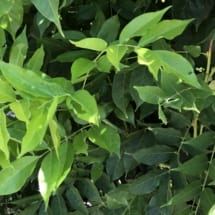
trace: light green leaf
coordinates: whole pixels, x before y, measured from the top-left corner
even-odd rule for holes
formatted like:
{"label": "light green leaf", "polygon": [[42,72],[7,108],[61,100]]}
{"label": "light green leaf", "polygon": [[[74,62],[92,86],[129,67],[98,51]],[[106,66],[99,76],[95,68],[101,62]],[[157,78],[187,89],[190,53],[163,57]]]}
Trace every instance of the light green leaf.
{"label": "light green leaf", "polygon": [[118,72],[120,69],[120,62],[123,57],[126,53],[126,51],[129,49],[125,46],[116,45],[112,45],[110,46],[106,49],[107,57],[108,59],[117,70]]}
{"label": "light green leaf", "polygon": [[95,126],[88,130],[88,137],[90,140],[92,142],[102,148],[105,149],[111,153],[115,153],[116,154],[120,157],[120,137],[117,131],[113,128],[105,125],[102,125],[98,127]]}
{"label": "light green leaf", "polygon": [[157,40],[163,38],[170,40],[174,39],[174,38],[182,33],[186,27],[192,20],[177,20],[171,19],[173,20],[164,20],[151,26],[151,28],[147,29],[143,29],[142,33],[141,37],[142,36],[138,44],[140,46],[144,46]]}
{"label": "light green leaf", "polygon": [[76,154],[83,154],[88,155],[88,144],[86,142],[87,136],[86,132],[82,131],[82,132],[76,135],[73,140],[73,144],[72,142],[74,151]]}
{"label": "light green leaf", "polygon": [[53,192],[55,192],[64,180],[69,172],[72,164],[73,162],[73,153],[72,144],[62,144],[59,148],[58,152],[60,156],[57,156],[56,152],[52,151],[46,156],[42,162],[41,167],[38,174],[39,188],[41,194],[45,202],[46,208],[47,208],[49,200],[50,197]]}
{"label": "light green leaf", "polygon": [[56,151],[56,154],[59,155],[58,150],[59,147],[61,142],[60,129],[59,125],[56,119],[52,118],[49,122],[49,128],[52,140],[52,143]]}
{"label": "light green leaf", "polygon": [[122,30],[120,34],[119,39],[121,43],[126,42],[133,37],[137,36],[141,36],[143,30],[145,31],[150,28],[153,24],[155,24],[160,21],[160,20],[162,17],[166,12],[166,11],[170,9],[170,7],[168,7],[156,12],[152,12],[146,13],[135,18],[128,23]]}
{"label": "light green leaf", "polygon": [[141,149],[136,152],[133,154],[132,155],[137,162],[149,165],[153,165],[166,162],[167,161],[170,159],[174,152],[173,151],[170,147],[163,145],[154,145],[154,146],[146,148]]}
{"label": "light green leaf", "polygon": [[107,46],[107,42],[104,40],[100,38],[85,38],[81,40],[76,42],[77,41],[74,41],[70,40],[71,43],[77,47],[82,48],[88,49],[96,51],[101,51],[105,50],[105,49]]}
{"label": "light green leaf", "polygon": [[60,84],[57,83],[53,81],[50,81],[51,79],[43,73],[36,73],[30,70],[28,70],[18,66],[6,63],[2,61],[0,61],[0,69],[2,73],[5,78],[14,88],[22,93],[22,92],[32,96],[39,97],[51,97],[59,95],[65,95],[66,93]]}
{"label": "light green leaf", "polygon": [[203,154],[195,156],[191,159],[180,165],[176,168],[173,169],[173,171],[178,171],[183,173],[187,175],[196,176],[198,176],[202,174],[207,167],[208,165],[208,161],[207,157]]}
{"label": "light green leaf", "polygon": [[6,14],[9,13],[9,12],[13,6],[13,5],[15,1],[16,0],[1,0],[0,14],[0,18],[1,17]]}
{"label": "light green leaf", "polygon": [[76,59],[72,65],[71,69],[72,83],[74,84],[84,80],[88,75],[90,71],[94,69],[95,67],[95,62],[92,61],[85,58],[78,58],[77,61]]}
{"label": "light green leaf", "polygon": [[186,186],[186,187],[182,189],[167,202],[163,207],[165,206],[176,205],[180,205],[180,204],[196,198],[199,194],[201,190],[201,182],[199,181],[194,181]]}
{"label": "light green leaf", "polygon": [[113,16],[106,20],[101,27],[98,33],[97,37],[101,38],[108,42],[110,42],[114,41],[117,37],[119,31],[120,25],[119,19],[117,15],[116,15],[114,16]]}
{"label": "light green leaf", "polygon": [[104,167],[102,163],[94,163],[92,166],[90,174],[91,174],[91,179],[95,182],[102,176]]}
{"label": "light green leaf", "polygon": [[158,110],[158,116],[161,121],[166,125],[167,125],[168,121],[167,123],[167,118],[163,110],[161,105],[159,103]]}
{"label": "light green leaf", "polygon": [[59,18],[58,10],[59,6],[59,0],[45,0],[47,1],[41,0],[31,0],[31,1],[40,13],[50,21],[54,23],[58,29],[58,31],[62,34],[60,35],[64,35],[62,30]]}
{"label": "light green leaf", "polygon": [[0,195],[6,195],[14,193],[20,190],[22,187],[34,170],[36,164],[39,158],[40,157],[34,156],[26,156],[12,162],[10,167],[5,168],[0,171],[0,179],[1,177],[0,184]]}
{"label": "light green leaf", "polygon": [[34,107],[34,108],[31,119],[27,125],[27,130],[23,138],[21,148],[21,152],[20,156],[35,149],[35,148],[41,144],[46,131],[49,123],[50,121],[53,117],[57,108],[58,103],[58,99],[56,96],[52,101],[43,105],[38,104],[38,106]]}
{"label": "light green leaf", "polygon": [[12,102],[16,100],[16,97],[15,93],[12,88],[7,82],[0,78],[0,103],[3,103]]}
{"label": "light green leaf", "polygon": [[138,56],[138,63],[141,64],[146,65],[148,66],[150,71],[153,75],[156,80],[158,80],[158,73],[160,69],[162,73],[163,72],[171,73],[173,74],[186,83],[196,88],[201,88],[201,86],[199,83],[191,65],[187,60],[180,55],[176,53],[164,50],[156,50],[152,51],[148,49],[142,48],[136,50],[136,52]]}
{"label": "light green leaf", "polygon": [[166,97],[165,94],[162,89],[156,86],[147,86],[139,87],[135,86],[134,88],[136,89],[140,98],[143,102],[146,102],[152,104],[158,104],[162,102],[165,98]]}
{"label": "light green leaf", "polygon": [[6,159],[9,160],[9,156],[10,152],[9,151],[8,142],[10,137],[7,129],[6,116],[3,109],[0,109],[0,149],[3,153],[4,152]]}
{"label": "light green leaf", "polygon": [[42,45],[41,47],[36,50],[25,66],[26,68],[31,70],[34,71],[40,71],[41,68],[43,64],[45,53]]}
{"label": "light green leaf", "polygon": [[112,67],[112,65],[108,59],[106,55],[104,55],[100,57],[96,62],[96,66],[97,68],[100,72],[109,73]]}
{"label": "light green leaf", "polygon": [[28,47],[28,43],[26,35],[26,29],[25,27],[21,34],[17,37],[12,46],[10,53],[9,59],[9,63],[14,64],[20,66],[22,66],[24,61],[26,57]]}
{"label": "light green leaf", "polygon": [[70,97],[68,97],[67,102],[68,107],[72,110],[77,117],[90,123],[92,123],[98,125],[99,123],[99,113],[97,105],[95,98],[91,95],[90,95],[88,91],[84,90],[78,90]]}
{"label": "light green leaf", "polygon": [[[6,3],[7,4],[5,14],[1,17],[0,18],[0,27],[8,31],[14,39],[17,31],[20,27],[22,23],[23,19],[23,14],[24,12],[23,7],[22,0],[11,0],[10,2]],[[2,10],[6,8],[3,7],[2,9],[2,5],[4,5],[4,3],[1,2],[1,7]],[[6,0],[4,0],[5,3]],[[10,3],[10,7],[9,5]]]}
{"label": "light green leaf", "polygon": [[24,100],[25,99],[21,100],[18,100],[14,102],[9,105],[10,107],[10,108],[18,119],[25,122],[27,124],[28,124],[30,116],[31,116],[30,108],[30,104],[29,100]]}

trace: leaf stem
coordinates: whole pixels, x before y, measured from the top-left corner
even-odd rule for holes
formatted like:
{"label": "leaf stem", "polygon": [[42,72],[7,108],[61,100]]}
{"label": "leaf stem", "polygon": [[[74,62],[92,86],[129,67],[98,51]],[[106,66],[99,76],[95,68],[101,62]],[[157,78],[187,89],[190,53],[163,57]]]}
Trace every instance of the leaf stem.
{"label": "leaf stem", "polygon": [[211,81],[210,78],[212,78],[210,74],[211,64],[212,52],[213,44],[213,40],[210,40],[209,47],[209,48],[206,54],[207,58],[207,66],[205,76],[205,80],[203,80],[207,83]]}

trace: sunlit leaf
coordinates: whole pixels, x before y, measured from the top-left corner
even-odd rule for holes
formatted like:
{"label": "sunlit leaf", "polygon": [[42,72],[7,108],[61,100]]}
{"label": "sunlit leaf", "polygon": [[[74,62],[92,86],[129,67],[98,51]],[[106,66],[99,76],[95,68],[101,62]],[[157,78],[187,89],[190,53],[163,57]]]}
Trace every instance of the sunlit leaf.
{"label": "sunlit leaf", "polygon": [[80,48],[91,49],[89,50],[99,51],[103,51],[107,46],[107,42],[102,39],[98,38],[85,38],[79,41],[74,41],[70,40],[71,43],[76,46]]}
{"label": "sunlit leaf", "polygon": [[92,142],[100,147],[105,149],[111,153],[116,153],[119,157],[120,155],[120,137],[117,131],[118,130],[116,130],[109,126],[102,125],[98,127],[95,126],[91,128],[88,132],[88,136],[89,138]]}
{"label": "sunlit leaf", "polygon": [[0,179],[1,177],[0,184],[0,195],[6,195],[14,193],[20,190],[24,184],[27,180],[34,170],[34,169],[39,157],[35,156],[26,156],[12,162],[10,166],[0,171]]}
{"label": "sunlit leaf", "polygon": [[52,193],[57,190],[57,189],[61,184],[66,177],[70,170],[73,160],[73,153],[72,144],[62,144],[59,148],[58,150],[59,156],[57,156],[56,152],[52,151],[46,156],[42,162],[41,167],[38,174],[39,188],[41,194],[45,202],[47,208],[49,200],[49,199]]}

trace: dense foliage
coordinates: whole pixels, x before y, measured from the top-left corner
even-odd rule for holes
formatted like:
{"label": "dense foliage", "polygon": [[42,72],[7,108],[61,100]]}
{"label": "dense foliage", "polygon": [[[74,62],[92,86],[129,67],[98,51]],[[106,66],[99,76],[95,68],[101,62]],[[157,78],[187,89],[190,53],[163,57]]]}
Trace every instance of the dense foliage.
{"label": "dense foliage", "polygon": [[175,0],[169,1],[147,0],[1,0],[0,15],[0,213],[7,214],[32,215],[36,214],[63,215],[69,214],[80,215],[153,215],[214,214],[215,208],[215,92],[215,61],[213,43],[215,39],[215,19],[214,0]]}

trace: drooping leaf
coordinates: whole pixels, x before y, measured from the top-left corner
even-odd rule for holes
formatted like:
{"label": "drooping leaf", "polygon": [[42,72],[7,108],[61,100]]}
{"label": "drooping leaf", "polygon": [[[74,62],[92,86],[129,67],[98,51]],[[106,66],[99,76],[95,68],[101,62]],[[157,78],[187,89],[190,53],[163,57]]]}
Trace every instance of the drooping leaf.
{"label": "drooping leaf", "polygon": [[91,70],[93,70],[95,67],[95,62],[92,61],[85,58],[78,58],[77,61],[76,59],[72,65],[71,69],[72,83],[74,84],[84,80],[86,77],[87,79],[87,77]]}
{"label": "drooping leaf", "polygon": [[45,54],[43,47],[42,45],[41,47],[36,50],[32,56],[28,61],[26,65],[25,66],[26,68],[31,70],[34,71],[40,71],[41,67],[42,67]]}
{"label": "drooping leaf", "polygon": [[59,6],[59,0],[45,0],[47,1],[39,0],[31,0],[31,1],[41,14],[45,17],[50,21],[54,23],[58,29],[59,32],[63,35],[64,35],[62,30],[59,18],[58,10]]}
{"label": "drooping leaf", "polygon": [[85,38],[79,41],[74,41],[70,40],[71,43],[76,46],[80,48],[83,48],[92,50],[97,51],[101,51],[105,50],[105,49],[107,46],[107,42],[104,40],[100,38]]}
{"label": "drooping leaf", "polygon": [[109,126],[103,125],[101,125],[98,127],[95,126],[88,130],[88,136],[91,142],[92,142],[102,148],[105,149],[111,153],[116,153],[119,157],[120,155],[120,137],[117,131],[113,128]]}
{"label": "drooping leaf", "polygon": [[14,193],[20,190],[24,184],[27,180],[34,170],[36,164],[39,158],[40,157],[34,156],[26,156],[12,162],[10,166],[0,171],[0,179],[1,177],[0,184],[0,195],[6,195]]}
{"label": "drooping leaf", "polygon": [[38,174],[39,188],[41,194],[45,202],[46,208],[48,205],[49,199],[52,193],[52,192],[56,191],[58,187],[59,187],[66,177],[70,170],[71,166],[73,162],[73,152],[72,145],[70,144],[63,144],[59,147],[58,152],[59,156],[58,157],[55,151],[51,151],[43,160]]}
{"label": "drooping leaf", "polygon": [[67,104],[77,117],[90,123],[97,124],[99,124],[99,113],[95,98],[87,91],[85,90],[77,90],[72,96],[67,99]]}
{"label": "drooping leaf", "polygon": [[5,78],[15,89],[24,93],[29,94],[36,97],[51,97],[59,95],[64,95],[66,94],[61,86],[55,82],[49,81],[45,74],[41,73],[36,73],[30,70],[25,69],[18,66],[6,63],[2,61],[0,61],[0,68]]}
{"label": "drooping leaf", "polygon": [[135,18],[128,23],[122,30],[120,34],[119,39],[121,43],[126,42],[131,38],[137,36],[141,36],[142,32],[142,30],[146,31],[149,28],[154,24],[158,22],[159,22],[162,17],[167,11],[171,7],[168,7],[164,9],[156,12],[152,12],[146,13]]}
{"label": "drooping leaf", "polygon": [[28,44],[27,38],[26,35],[26,29],[25,27],[21,34],[17,37],[12,46],[10,52],[9,63],[14,64],[20,66],[22,66],[27,54]]}
{"label": "drooping leaf", "polygon": [[7,129],[6,118],[6,116],[3,109],[0,109],[0,149],[4,154],[7,160],[9,160],[10,153],[8,143],[10,137]]}
{"label": "drooping leaf", "polygon": [[190,63],[184,58],[180,55],[173,52],[162,50],[156,50],[152,51],[148,49],[144,48],[141,48],[136,50],[138,57],[138,63],[141,64],[146,65],[148,66],[150,71],[153,75],[156,80],[158,80],[158,73],[160,69],[162,73],[163,72],[171,73],[173,74],[186,83],[196,88],[201,88],[201,86],[198,81],[196,76]]}

